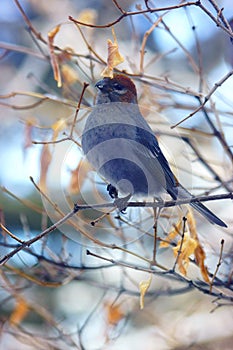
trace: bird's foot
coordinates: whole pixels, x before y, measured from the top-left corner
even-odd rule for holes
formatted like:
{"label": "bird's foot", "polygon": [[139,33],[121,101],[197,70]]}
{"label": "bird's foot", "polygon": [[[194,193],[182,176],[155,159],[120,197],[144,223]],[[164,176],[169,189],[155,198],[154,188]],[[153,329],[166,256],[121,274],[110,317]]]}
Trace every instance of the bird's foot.
{"label": "bird's foot", "polygon": [[129,199],[130,199],[131,195],[132,194],[130,194],[125,197],[121,198],[116,198],[114,201],[114,203],[121,213],[124,213],[127,207]]}
{"label": "bird's foot", "polygon": [[117,189],[112,185],[110,184],[107,185],[107,190],[111,198],[116,199],[118,198],[118,193]]}

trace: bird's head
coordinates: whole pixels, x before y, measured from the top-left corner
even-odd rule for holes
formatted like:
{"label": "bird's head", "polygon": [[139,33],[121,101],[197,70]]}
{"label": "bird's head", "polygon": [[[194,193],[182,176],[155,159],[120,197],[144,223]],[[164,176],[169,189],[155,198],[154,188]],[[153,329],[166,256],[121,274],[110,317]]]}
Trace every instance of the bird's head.
{"label": "bird's head", "polygon": [[97,104],[115,102],[133,103],[137,103],[137,95],[136,88],[134,84],[131,79],[130,79],[124,75],[120,74],[115,74],[113,78],[106,77],[99,81],[95,85],[98,89],[97,100]]}

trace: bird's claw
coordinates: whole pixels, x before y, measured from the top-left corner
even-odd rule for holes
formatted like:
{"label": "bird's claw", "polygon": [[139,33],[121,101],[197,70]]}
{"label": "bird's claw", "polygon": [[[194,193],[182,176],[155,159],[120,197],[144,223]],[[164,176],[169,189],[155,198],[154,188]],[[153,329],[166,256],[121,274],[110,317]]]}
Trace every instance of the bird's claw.
{"label": "bird's claw", "polygon": [[111,198],[116,199],[118,198],[118,193],[117,189],[112,185],[110,184],[107,185],[107,190]]}

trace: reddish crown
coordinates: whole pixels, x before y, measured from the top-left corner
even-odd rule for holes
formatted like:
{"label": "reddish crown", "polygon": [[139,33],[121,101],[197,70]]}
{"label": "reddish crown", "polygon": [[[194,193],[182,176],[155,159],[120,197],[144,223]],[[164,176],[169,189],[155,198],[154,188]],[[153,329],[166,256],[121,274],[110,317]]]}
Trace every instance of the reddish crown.
{"label": "reddish crown", "polygon": [[112,80],[112,82],[116,82],[122,85],[128,89],[135,97],[137,97],[137,93],[135,85],[131,79],[126,76],[122,74],[114,74],[114,76]]}

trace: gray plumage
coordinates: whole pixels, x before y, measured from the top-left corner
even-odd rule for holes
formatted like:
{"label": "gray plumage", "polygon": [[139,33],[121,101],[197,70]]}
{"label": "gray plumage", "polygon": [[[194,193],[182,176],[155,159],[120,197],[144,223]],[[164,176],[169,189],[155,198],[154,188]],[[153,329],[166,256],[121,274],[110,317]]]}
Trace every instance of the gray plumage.
{"label": "gray plumage", "polygon": [[[137,102],[136,88],[130,79],[122,75],[116,75],[113,79],[105,78],[97,83],[98,92],[96,104],[87,119],[82,138],[82,148],[88,160],[96,170],[100,174],[113,186],[124,195],[154,196],[158,198],[164,193],[168,193],[173,199],[183,199],[192,198],[192,195],[182,186],[177,181],[169,165],[160,148],[157,140],[153,132],[141,114]],[[226,227],[227,225],[200,202],[194,202],[189,204],[211,222],[220,226]]]}

